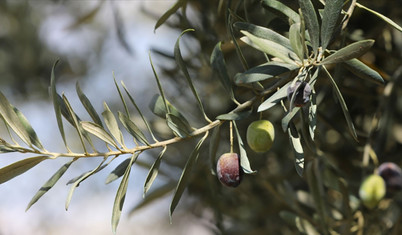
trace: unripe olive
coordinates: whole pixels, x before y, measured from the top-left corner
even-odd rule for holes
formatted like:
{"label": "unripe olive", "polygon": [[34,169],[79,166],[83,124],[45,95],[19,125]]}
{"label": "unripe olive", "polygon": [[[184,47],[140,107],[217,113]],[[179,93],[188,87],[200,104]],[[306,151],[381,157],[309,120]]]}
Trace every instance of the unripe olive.
{"label": "unripe olive", "polygon": [[367,208],[371,209],[375,208],[381,199],[385,196],[386,190],[385,182],[382,177],[378,175],[372,174],[365,179],[361,185],[359,191],[359,195],[362,202]]}
{"label": "unripe olive", "polygon": [[239,157],[237,153],[226,153],[222,155],[221,155],[217,163],[217,174],[218,178],[222,184],[223,184],[230,187],[236,187],[240,184],[242,177],[242,169],[241,169]]}
{"label": "unripe olive", "polygon": [[378,169],[378,173],[384,180],[386,185],[387,193],[391,193],[391,194],[397,191],[402,189],[402,171],[400,167],[394,163],[390,162],[385,162],[380,165]]}
{"label": "unripe olive", "polygon": [[267,152],[272,146],[275,136],[275,134],[274,127],[270,121],[266,120],[259,120],[251,123],[248,127],[246,136],[249,147],[254,151],[258,153]]}
{"label": "unripe olive", "polygon": [[294,102],[294,106],[299,107],[301,107],[308,103],[310,100],[310,96],[312,91],[310,86],[308,82],[302,81],[296,81],[296,83],[295,84],[288,87],[287,92],[287,97],[290,102],[294,92],[296,92]]}

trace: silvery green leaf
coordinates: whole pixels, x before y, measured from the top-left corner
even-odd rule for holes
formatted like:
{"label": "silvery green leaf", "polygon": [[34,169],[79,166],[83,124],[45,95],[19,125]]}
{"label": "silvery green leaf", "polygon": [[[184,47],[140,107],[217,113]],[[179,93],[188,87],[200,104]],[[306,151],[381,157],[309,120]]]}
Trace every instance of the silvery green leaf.
{"label": "silvery green leaf", "polygon": [[290,143],[294,153],[295,157],[295,161],[294,161],[296,172],[301,176],[303,176],[304,166],[305,162],[304,157],[304,153],[299,134],[294,124],[293,123],[289,123],[288,132]]}
{"label": "silvery green leaf", "polygon": [[239,147],[240,155],[240,164],[245,174],[253,174],[257,172],[251,168],[249,160],[247,154],[246,148],[243,142],[239,132],[236,124],[235,121],[231,121],[233,122],[233,126],[235,130]]}
{"label": "silvery green leaf", "polygon": [[272,0],[263,0],[262,2],[262,6],[265,7],[271,8],[280,12],[286,16],[294,22],[298,22],[300,21],[300,17],[298,13],[297,13],[293,10],[281,2],[280,1]]}
{"label": "silvery green leaf", "polygon": [[305,24],[309,33],[310,39],[311,44],[314,52],[316,53],[318,49],[320,42],[320,29],[315,9],[311,1],[312,0],[299,0],[299,4],[303,15]]}
{"label": "silvery green leaf", "polygon": [[87,97],[82,91],[82,90],[78,82],[76,84],[76,91],[81,102],[88,113],[91,117],[94,122],[98,125],[102,127],[103,127],[102,121],[101,120],[98,114],[95,110],[89,99]]}
{"label": "silvery green leaf", "polygon": [[287,97],[287,90],[291,83],[290,81],[289,83],[288,83],[282,87],[267,99],[258,107],[258,112],[261,112],[267,110],[277,104],[278,102]]}
{"label": "silvery green leaf", "polygon": [[235,83],[239,85],[244,84],[256,82],[266,80],[282,74],[296,69],[300,67],[299,66],[295,64],[291,64],[275,61],[272,61],[268,62],[252,68],[248,70],[243,73],[239,73],[235,75],[234,79]]}
{"label": "silvery green leaf", "polygon": [[355,59],[348,60],[343,62],[343,65],[350,71],[357,76],[361,78],[369,80],[374,82],[383,84],[385,82],[384,81],[380,74],[359,60],[355,58]]}
{"label": "silvery green leaf", "polygon": [[19,175],[24,173],[32,168],[44,160],[48,159],[50,157],[44,156],[39,156],[37,157],[33,157],[24,159],[13,163],[0,169],[0,184],[2,184],[10,180]]}
{"label": "silvery green leaf", "polygon": [[151,167],[144,183],[144,188],[143,196],[144,198],[146,194],[152,185],[157,176],[159,172],[159,169],[162,158],[167,148],[167,146],[165,146],[161,152],[159,154],[157,158]]}
{"label": "silvery green leaf", "polygon": [[359,57],[363,55],[371,48],[374,43],[374,40],[369,39],[367,40],[363,40],[356,42],[344,47],[325,58],[320,62],[320,65],[343,62],[347,61],[351,59]]}
{"label": "silvery green leaf", "polygon": [[343,2],[345,1],[341,0],[331,0],[325,2],[325,6],[322,19],[321,32],[321,45],[323,52],[327,47],[328,45],[331,40],[336,29],[337,23],[342,10]]}

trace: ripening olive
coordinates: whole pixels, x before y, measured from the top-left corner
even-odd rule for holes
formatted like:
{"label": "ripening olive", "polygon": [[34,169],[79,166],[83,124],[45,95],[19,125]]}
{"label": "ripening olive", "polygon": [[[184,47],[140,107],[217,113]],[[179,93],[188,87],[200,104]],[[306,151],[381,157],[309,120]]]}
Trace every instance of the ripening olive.
{"label": "ripening olive", "polygon": [[223,184],[230,187],[236,187],[240,184],[242,177],[242,169],[241,169],[239,157],[237,153],[226,153],[222,155],[221,155],[217,163],[217,170],[216,168],[218,178],[222,184]]}
{"label": "ripening olive", "polygon": [[384,197],[386,192],[386,188],[385,183],[382,177],[378,175],[372,174],[365,179],[361,185],[359,191],[359,195],[362,202],[367,208],[372,209],[376,207],[380,200]]}
{"label": "ripening olive", "polygon": [[394,163],[390,162],[385,162],[380,165],[378,169],[378,173],[384,180],[386,185],[387,193],[391,194],[402,189],[402,171],[400,167]]}
{"label": "ripening olive", "polygon": [[249,147],[254,151],[258,153],[267,152],[272,146],[275,136],[275,134],[274,127],[270,121],[266,120],[259,120],[251,123],[248,127],[246,136]]}
{"label": "ripening olive", "polygon": [[296,92],[294,102],[294,106],[299,107],[301,107],[308,103],[310,100],[310,96],[312,91],[310,86],[308,82],[302,81],[296,81],[296,83],[295,84],[288,87],[287,92],[287,97],[290,102],[294,92]]}

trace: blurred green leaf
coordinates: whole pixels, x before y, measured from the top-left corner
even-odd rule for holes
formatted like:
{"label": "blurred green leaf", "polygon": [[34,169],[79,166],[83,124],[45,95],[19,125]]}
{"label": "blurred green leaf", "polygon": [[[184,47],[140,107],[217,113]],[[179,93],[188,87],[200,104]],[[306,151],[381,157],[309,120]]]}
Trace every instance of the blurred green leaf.
{"label": "blurred green leaf", "polygon": [[283,62],[291,64],[296,64],[295,60],[299,60],[296,54],[290,49],[284,46],[273,41],[261,38],[249,33],[249,32],[241,30],[240,32],[244,34],[246,36],[241,38],[242,41],[251,46],[263,52],[278,58],[282,60]]}
{"label": "blurred green leaf", "polygon": [[159,172],[159,169],[162,158],[167,148],[167,146],[164,146],[163,150],[160,152],[157,158],[151,167],[144,183],[144,189],[143,196],[144,198],[146,194],[152,185],[157,176]]}
{"label": "blurred green leaf", "polygon": [[76,91],[79,98],[84,107],[95,123],[100,126],[103,127],[102,121],[101,120],[98,114],[95,110],[89,99],[87,97],[82,91],[82,90],[78,82],[76,84]]}
{"label": "blurred green leaf", "polygon": [[180,116],[176,116],[176,115],[172,113],[168,113],[166,116],[166,119],[168,127],[173,131],[175,135],[180,137],[183,138],[191,135],[192,129],[186,119],[182,119]]}
{"label": "blurred green leaf", "polygon": [[59,130],[63,140],[64,144],[68,151],[70,151],[67,144],[66,140],[65,135],[63,124],[61,116],[61,109],[59,100],[59,96],[56,90],[55,76],[54,72],[55,68],[59,61],[57,59],[52,68],[51,74],[50,91],[50,95],[52,99],[55,113],[56,118]]}
{"label": "blurred green leaf", "polygon": [[236,22],[234,25],[235,29],[236,28],[240,31],[245,31],[259,38],[268,40],[281,45],[285,47],[290,50],[293,50],[291,45],[289,39],[276,32],[272,30],[271,29],[245,22]]}
{"label": "blurred green leaf", "polygon": [[34,204],[46,193],[53,187],[64,174],[70,166],[76,159],[74,159],[66,163],[53,174],[49,179],[39,190],[33,197],[29,203],[26,209],[26,211]]}
{"label": "blurred green leaf", "polygon": [[317,53],[317,52],[320,42],[319,43],[320,37],[320,29],[315,9],[311,1],[312,0],[299,0],[299,4],[303,15],[305,24],[309,33],[310,39],[311,44],[314,52]]}
{"label": "blurred green leaf", "polygon": [[46,156],[39,156],[37,157],[33,157],[24,159],[13,163],[5,167],[1,168],[0,169],[0,184],[2,184],[10,180],[19,175],[24,173],[32,168],[44,160],[48,159],[48,157]]}
{"label": "blurred green leaf", "polygon": [[368,39],[370,40],[362,40],[351,44],[347,46],[346,46],[325,58],[320,62],[320,65],[343,62],[347,61],[351,59],[359,57],[366,53],[372,46],[374,44],[374,40]]}
{"label": "blurred green leaf", "polygon": [[130,118],[123,113],[119,111],[118,114],[119,118],[123,125],[130,134],[138,141],[144,144],[149,145],[149,143],[145,136],[142,132]]}
{"label": "blurred green leaf", "polygon": [[169,209],[169,213],[170,221],[172,221],[172,215],[186,187],[190,177],[194,164],[197,162],[199,154],[199,150],[204,141],[207,137],[208,136],[208,132],[206,132],[204,136],[201,138],[188,158],[176,187],[172,201]]}
{"label": "blurred green leaf", "polygon": [[338,99],[345,117],[349,130],[353,138],[357,141],[358,141],[357,136],[353,122],[348,110],[347,106],[341,92],[340,91],[335,81],[332,77],[331,75],[325,67],[324,65],[323,68],[327,75],[330,79],[329,79],[334,88],[335,93]]}
{"label": "blurred green leaf", "polygon": [[380,74],[376,71],[372,69],[368,66],[359,60],[357,59],[353,59],[345,61],[344,60],[343,64],[347,69],[357,76],[364,79],[378,83],[382,84],[385,82],[384,81]]}
{"label": "blurred green leaf", "polygon": [[[152,99],[149,105],[150,110],[156,115],[164,119],[166,119],[166,116],[168,112],[166,109],[165,104],[161,95],[157,94]],[[178,110],[167,100],[166,99],[166,104],[168,107],[169,113],[170,113],[181,118],[181,119],[185,120],[185,117],[181,114],[179,110]],[[189,123],[186,121],[185,121],[185,122]]]}
{"label": "blurred green leaf", "polygon": [[128,165],[131,161],[131,157],[128,157],[128,158],[121,162],[107,177],[105,181],[105,184],[108,184],[114,181],[122,176],[126,170],[128,166]]}
{"label": "blurred green leaf", "polygon": [[269,62],[268,62],[252,68],[248,70],[243,73],[239,73],[235,75],[234,80],[236,84],[240,85],[242,84],[256,82],[261,81],[272,78],[279,75],[296,69],[300,67],[299,66],[294,64],[290,64],[276,61],[271,61]]}
{"label": "blurred green leaf", "polygon": [[251,169],[250,163],[248,158],[246,148],[242,140],[236,124],[235,121],[231,121],[233,122],[233,126],[236,132],[237,139],[239,147],[240,155],[240,164],[243,170],[246,174],[252,174],[256,173],[256,171]]}
{"label": "blurred green leaf", "polygon": [[0,92],[0,114],[3,118],[6,124],[11,127],[11,128],[28,146],[32,146],[32,142],[31,139],[34,138],[33,133],[29,134],[29,129],[30,125],[28,124],[29,126],[24,125],[23,120],[25,119],[27,125],[27,122],[25,118],[26,117],[21,116],[22,114],[19,116],[2,92]]}
{"label": "blurred green leaf", "polygon": [[288,131],[290,143],[294,153],[295,157],[295,161],[294,161],[296,172],[301,176],[303,176],[304,166],[305,162],[304,157],[304,153],[299,134],[294,124],[293,123],[289,123]]}
{"label": "blurred green leaf", "polygon": [[220,142],[220,125],[213,129],[212,134],[210,138],[209,146],[209,150],[210,166],[212,174],[216,175],[216,156]]}
{"label": "blurred green leaf", "polygon": [[289,31],[289,38],[291,46],[293,50],[297,55],[301,62],[302,61],[304,60],[305,50],[304,52],[305,46],[305,41],[302,41],[302,37],[300,28],[301,26],[301,24],[299,23],[295,23],[291,25]]}
{"label": "blurred green leaf", "polygon": [[280,211],[279,216],[284,220],[290,225],[296,227],[300,233],[304,234],[313,235],[318,235],[320,234],[311,223],[304,219],[291,212],[285,211]]}
{"label": "blurred green leaf", "polygon": [[198,103],[198,105],[204,117],[207,121],[210,121],[205,112],[204,109],[203,105],[196,89],[195,88],[191,78],[187,69],[187,67],[182,57],[180,49],[180,40],[183,35],[187,32],[191,32],[196,30],[192,29],[188,29],[184,31],[183,31],[177,40],[174,49],[174,54],[176,62],[179,67],[183,73],[193,94],[196,99]]}
{"label": "blurred green leaf", "polygon": [[218,42],[214,48],[210,58],[210,63],[212,67],[218,74],[221,83],[231,99],[235,101],[234,95],[232,87],[232,82],[227,71],[227,69],[223,53],[221,49],[221,42]]}
{"label": "blurred green leaf", "polygon": [[124,203],[127,189],[128,185],[129,177],[131,171],[131,167],[139,155],[139,153],[134,153],[131,158],[129,163],[125,171],[122,179],[117,191],[113,207],[112,214],[111,225],[112,223],[112,229],[113,233],[116,233],[116,230],[120,219],[121,213]]}
{"label": "blurred green leaf", "polygon": [[287,97],[287,90],[291,83],[292,82],[290,82],[283,86],[277,91],[262,103],[258,108],[258,112],[261,112],[269,109],[278,103],[278,102]]}
{"label": "blurred green leaf", "polygon": [[121,132],[118,126],[118,124],[114,115],[110,110],[107,104],[105,102],[104,104],[104,112],[102,112],[102,115],[104,119],[106,125],[108,129],[112,135],[119,144],[124,147],[123,137]]}
{"label": "blurred green leaf", "polygon": [[246,118],[250,116],[252,112],[251,110],[245,110],[247,111],[237,112],[232,112],[225,114],[220,115],[216,117],[216,119],[221,120],[241,120]]}
{"label": "blurred green leaf", "polygon": [[117,144],[111,135],[105,131],[103,127],[95,123],[90,122],[86,121],[81,121],[80,123],[83,129],[92,134],[96,136],[107,143],[116,148],[118,148],[118,146]]}
{"label": "blurred green leaf", "polygon": [[332,0],[330,1],[326,1],[322,19],[321,30],[321,46],[324,52],[328,45],[332,38],[336,28],[339,17],[341,13],[344,0]]}
{"label": "blurred green leaf", "polygon": [[365,10],[366,10],[380,18],[393,27],[401,32],[402,32],[402,27],[400,26],[389,18],[379,13],[378,12],[368,8],[364,6],[359,3],[356,2],[356,6]]}
{"label": "blurred green leaf", "polygon": [[131,209],[130,214],[131,214],[140,209],[154,202],[155,202],[155,200],[159,199],[166,195],[175,189],[176,185],[175,183],[169,183],[167,184],[162,186],[148,193],[147,194],[145,198],[138,204],[133,208]]}
{"label": "blurred green leaf", "polygon": [[44,148],[39,139],[36,133],[25,116],[15,107],[12,104],[11,106],[18,117],[19,118],[22,125],[26,131],[32,144],[36,146],[42,150],[44,150]]}
{"label": "blurred green leaf", "polygon": [[155,25],[154,30],[155,30],[161,26],[170,16],[176,13],[178,9],[186,5],[187,4],[187,0],[178,0],[174,5],[159,18]]}
{"label": "blurred green leaf", "polygon": [[290,8],[282,3],[282,2],[274,0],[263,0],[262,2],[262,6],[274,9],[280,12],[286,16],[294,22],[298,22],[300,21],[300,17],[299,14],[298,14]]}

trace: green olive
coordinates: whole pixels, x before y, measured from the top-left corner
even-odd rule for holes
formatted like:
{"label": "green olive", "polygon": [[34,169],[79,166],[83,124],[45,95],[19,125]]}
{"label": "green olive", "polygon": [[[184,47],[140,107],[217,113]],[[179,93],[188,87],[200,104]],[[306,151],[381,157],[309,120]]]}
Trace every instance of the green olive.
{"label": "green olive", "polygon": [[258,153],[260,153],[267,152],[272,146],[275,136],[275,134],[274,127],[270,121],[266,120],[260,120],[252,122],[249,126],[248,126],[246,138],[247,138],[247,142],[250,148],[254,151]]}
{"label": "green olive", "polygon": [[380,200],[384,197],[386,193],[386,189],[385,182],[382,177],[378,175],[372,174],[365,179],[361,185],[359,191],[359,195],[362,202],[367,208],[372,209],[376,207]]}

